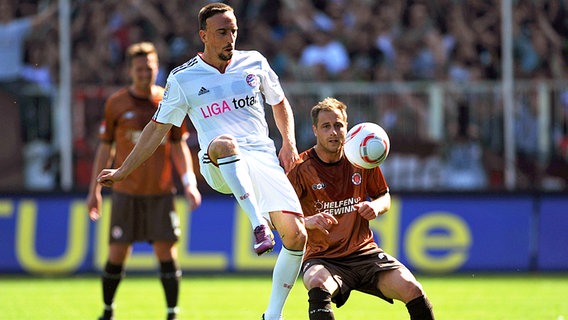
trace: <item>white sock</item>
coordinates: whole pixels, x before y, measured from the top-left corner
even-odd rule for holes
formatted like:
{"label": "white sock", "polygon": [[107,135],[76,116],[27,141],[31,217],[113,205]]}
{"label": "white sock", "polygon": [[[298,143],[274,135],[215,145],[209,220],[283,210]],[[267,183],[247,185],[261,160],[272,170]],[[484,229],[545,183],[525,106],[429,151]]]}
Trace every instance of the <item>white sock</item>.
{"label": "white sock", "polygon": [[227,183],[240,206],[247,215],[252,225],[253,230],[259,225],[263,224],[264,219],[260,213],[256,203],[256,199],[251,180],[248,174],[248,165],[237,155],[226,157],[217,159],[217,162],[220,170],[223,177]]}
{"label": "white sock", "polygon": [[284,305],[289,294],[298,277],[304,253],[303,251],[299,251],[289,250],[282,246],[273,271],[272,290],[268,306],[265,315],[265,320],[280,319]]}

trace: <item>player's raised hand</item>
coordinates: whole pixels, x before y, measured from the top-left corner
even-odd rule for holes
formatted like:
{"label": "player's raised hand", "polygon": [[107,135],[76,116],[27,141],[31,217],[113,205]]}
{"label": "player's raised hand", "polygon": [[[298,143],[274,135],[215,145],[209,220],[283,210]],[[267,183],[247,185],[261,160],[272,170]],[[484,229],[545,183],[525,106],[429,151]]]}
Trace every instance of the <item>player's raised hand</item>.
{"label": "player's raised hand", "polygon": [[316,229],[321,231],[328,236],[329,230],[332,226],[337,224],[338,222],[334,216],[327,213],[319,213],[312,216],[308,216],[304,218],[306,229],[311,230]]}

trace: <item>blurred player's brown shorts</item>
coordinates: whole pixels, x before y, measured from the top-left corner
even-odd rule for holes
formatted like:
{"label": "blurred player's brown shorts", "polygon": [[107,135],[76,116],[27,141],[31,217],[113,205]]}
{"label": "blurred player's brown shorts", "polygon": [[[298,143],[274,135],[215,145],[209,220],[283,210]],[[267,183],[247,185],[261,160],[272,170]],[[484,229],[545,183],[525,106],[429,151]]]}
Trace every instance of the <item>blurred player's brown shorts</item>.
{"label": "blurred player's brown shorts", "polygon": [[378,273],[383,271],[396,269],[404,267],[398,260],[382,251],[377,251],[361,255],[353,255],[344,258],[324,259],[315,258],[306,260],[303,264],[302,268],[303,272],[315,265],[322,265],[331,273],[335,281],[339,287],[339,291],[331,300],[340,308],[347,301],[352,290],[355,290],[376,296],[392,304],[394,300],[385,297],[381,291],[377,289],[378,279]]}
{"label": "blurred player's brown shorts", "polygon": [[177,214],[174,209],[174,194],[146,196],[134,196],[116,192],[112,192],[112,208],[109,238],[109,243],[118,242],[129,243],[143,241],[147,241],[151,243],[155,241],[177,241],[180,234],[179,219]]}

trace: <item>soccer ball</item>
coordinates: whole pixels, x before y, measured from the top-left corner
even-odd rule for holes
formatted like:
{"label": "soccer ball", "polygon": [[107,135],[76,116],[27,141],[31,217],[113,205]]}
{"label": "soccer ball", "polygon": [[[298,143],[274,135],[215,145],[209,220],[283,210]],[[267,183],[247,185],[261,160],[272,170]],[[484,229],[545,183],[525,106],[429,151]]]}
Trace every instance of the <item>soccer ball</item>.
{"label": "soccer ball", "polygon": [[390,140],[385,130],[377,124],[368,122],[364,122],[356,125],[349,130],[346,137],[344,145],[344,152],[347,158],[354,166],[365,169],[370,169],[378,166],[384,162],[388,155],[390,148]]}

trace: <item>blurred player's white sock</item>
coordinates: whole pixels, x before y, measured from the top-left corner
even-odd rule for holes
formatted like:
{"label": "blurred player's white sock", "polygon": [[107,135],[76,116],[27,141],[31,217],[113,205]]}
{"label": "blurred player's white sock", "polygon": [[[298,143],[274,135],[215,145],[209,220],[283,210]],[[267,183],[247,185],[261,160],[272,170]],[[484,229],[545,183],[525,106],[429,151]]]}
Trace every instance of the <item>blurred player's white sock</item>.
{"label": "blurred player's white sock", "polygon": [[252,225],[252,229],[262,224],[265,220],[262,216],[256,204],[256,198],[253,189],[252,182],[248,174],[248,167],[246,163],[242,161],[239,155],[231,156],[217,159],[217,163],[219,167],[220,171],[240,206],[247,215]]}
{"label": "blurred player's white sock", "polygon": [[299,274],[300,269],[304,252],[300,251],[289,250],[282,246],[273,271],[272,290],[268,306],[265,315],[265,319],[280,319],[283,308],[290,291],[295,283]]}

